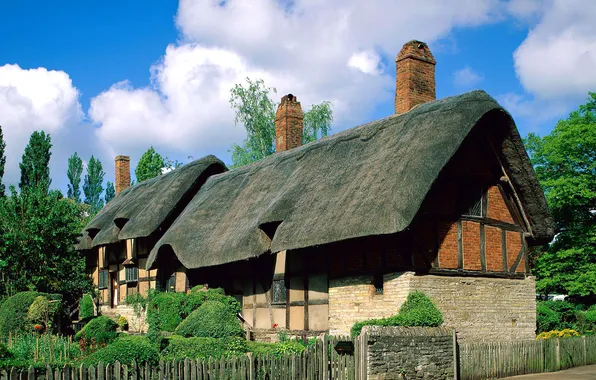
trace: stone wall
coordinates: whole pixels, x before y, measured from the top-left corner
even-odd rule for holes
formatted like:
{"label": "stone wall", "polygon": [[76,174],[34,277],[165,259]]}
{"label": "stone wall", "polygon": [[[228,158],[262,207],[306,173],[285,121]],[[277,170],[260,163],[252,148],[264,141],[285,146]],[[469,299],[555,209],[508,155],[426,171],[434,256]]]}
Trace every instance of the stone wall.
{"label": "stone wall", "polygon": [[441,327],[435,328],[411,327],[413,328],[366,326],[363,330],[367,344],[367,374],[369,380],[394,379],[423,379],[427,380],[442,379],[455,379],[455,339],[453,330]]}
{"label": "stone wall", "polygon": [[410,291],[420,290],[430,297],[442,313],[447,327],[454,328],[460,341],[506,341],[534,339],[536,318],[535,311],[535,277],[523,279],[511,279],[476,277],[425,275],[416,275],[413,271],[384,275],[384,291],[382,295],[376,295],[371,276],[356,276],[329,280],[329,330],[331,334],[338,335],[349,334],[352,326],[355,322],[370,319],[387,317],[396,314]]}

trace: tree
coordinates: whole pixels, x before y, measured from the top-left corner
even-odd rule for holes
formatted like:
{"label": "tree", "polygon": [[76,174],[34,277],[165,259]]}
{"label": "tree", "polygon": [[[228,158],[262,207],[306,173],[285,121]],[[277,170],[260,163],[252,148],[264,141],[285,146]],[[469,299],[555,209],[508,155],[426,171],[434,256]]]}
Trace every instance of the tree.
{"label": "tree", "polygon": [[21,174],[21,178],[19,186],[22,192],[26,192],[34,188],[39,188],[43,192],[47,193],[51,184],[49,164],[51,154],[50,150],[52,146],[50,135],[46,135],[44,131],[35,131],[31,136],[28,144],[25,149],[20,166]]}
{"label": "tree", "polygon": [[162,174],[163,169],[166,168],[166,162],[164,158],[151,146],[141,157],[139,161],[135,170],[135,175],[138,183],[158,176]]}
{"label": "tree", "polygon": [[0,128],[0,198],[4,197],[6,193],[5,185],[2,183],[3,175],[4,177],[6,158],[5,153],[5,149],[6,145],[4,141],[2,129],[1,125]]}
{"label": "tree", "polygon": [[543,138],[531,133],[526,137],[525,143],[539,180],[544,190],[549,207],[556,223],[557,235],[553,242],[539,251],[534,260],[534,271],[538,278],[537,289],[542,293],[561,292],[580,297],[596,297],[596,129],[596,93],[590,93],[587,102],[571,113],[567,119],[559,121],[551,133]]}
{"label": "tree", "polygon": [[[271,92],[276,93],[276,88],[267,88],[261,78],[253,81],[249,78],[245,78],[248,84],[246,88],[239,84],[235,85],[231,92],[230,103],[235,112],[235,124],[242,123],[246,129],[247,136],[242,145],[234,144],[231,149],[233,167],[239,167],[259,160],[275,152],[275,114],[277,103],[270,99],[269,95]],[[304,113],[303,144],[311,142],[328,135],[331,129],[330,125],[333,119],[331,104],[327,101],[317,105],[312,105],[310,109]]]}
{"label": "tree", "polygon": [[103,206],[103,200],[100,198],[103,191],[103,182],[105,174],[103,171],[102,165],[100,161],[91,156],[87,168],[87,173],[84,179],[83,191],[85,196],[85,204],[90,205],[92,214],[97,213]]}
{"label": "tree", "polygon": [[106,186],[104,198],[106,204],[112,200],[115,196],[115,188],[113,183],[109,181],[108,181]]}
{"label": "tree", "polygon": [[68,197],[76,201],[76,202],[80,202],[80,198],[81,194],[80,186],[81,178],[83,170],[83,164],[81,159],[76,152],[68,159],[68,163],[67,176],[69,181],[67,193]]}

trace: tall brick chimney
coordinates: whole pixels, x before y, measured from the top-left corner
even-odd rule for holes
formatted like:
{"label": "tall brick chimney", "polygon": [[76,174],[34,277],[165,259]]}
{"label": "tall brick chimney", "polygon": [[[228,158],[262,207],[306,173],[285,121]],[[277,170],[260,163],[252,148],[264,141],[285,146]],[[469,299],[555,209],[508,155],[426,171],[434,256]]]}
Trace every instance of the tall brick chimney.
{"label": "tall brick chimney", "polygon": [[395,113],[399,114],[407,112],[417,105],[436,99],[435,74],[435,68],[436,62],[426,43],[415,40],[405,43],[396,58],[396,82],[395,105]]}
{"label": "tall brick chimney", "polygon": [[298,147],[302,144],[303,126],[303,112],[300,103],[294,95],[290,94],[282,97],[281,102],[277,109],[275,119],[276,145],[276,152],[284,151]]}
{"label": "tall brick chimney", "polygon": [[115,190],[116,196],[123,190],[129,187],[131,182],[130,171],[130,156],[117,155],[115,159]]}

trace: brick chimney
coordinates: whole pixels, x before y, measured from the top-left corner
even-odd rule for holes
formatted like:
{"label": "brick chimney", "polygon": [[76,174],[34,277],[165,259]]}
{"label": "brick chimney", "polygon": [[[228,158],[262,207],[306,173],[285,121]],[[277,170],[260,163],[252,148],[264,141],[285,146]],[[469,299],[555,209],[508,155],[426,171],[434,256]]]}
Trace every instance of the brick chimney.
{"label": "brick chimney", "polygon": [[435,80],[435,68],[436,62],[426,43],[415,40],[405,43],[396,58],[396,82],[395,105],[395,113],[399,114],[407,112],[417,105],[436,99]]}
{"label": "brick chimney", "polygon": [[303,112],[300,103],[294,95],[290,94],[282,97],[281,102],[277,109],[275,119],[276,145],[276,152],[284,151],[298,147],[302,144],[303,126]]}
{"label": "brick chimney", "polygon": [[115,157],[115,190],[116,196],[123,190],[129,187],[131,182],[130,171],[130,156],[125,156],[120,155]]}

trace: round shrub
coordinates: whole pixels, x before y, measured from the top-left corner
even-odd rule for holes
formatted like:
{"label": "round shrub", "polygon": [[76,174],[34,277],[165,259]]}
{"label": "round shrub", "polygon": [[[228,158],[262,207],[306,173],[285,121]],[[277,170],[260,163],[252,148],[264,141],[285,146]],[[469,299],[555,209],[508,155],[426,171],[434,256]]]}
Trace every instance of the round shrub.
{"label": "round shrub", "polygon": [[7,298],[0,307],[0,337],[7,337],[10,333],[14,334],[20,332],[25,331],[28,324],[26,318],[30,307],[36,297],[44,295],[43,293],[29,291],[27,292],[20,292],[11,297]]}
{"label": "round shrub", "polygon": [[153,327],[160,331],[164,331],[173,332],[183,319],[185,315],[183,313],[186,294],[182,293],[157,292],[151,298],[148,306],[147,317],[150,324],[158,325]]}
{"label": "round shrub", "polygon": [[94,316],[94,306],[93,301],[91,295],[87,294],[85,294],[82,299],[80,303],[80,306],[79,319],[85,319],[90,318]]}
{"label": "round shrub", "polygon": [[118,361],[122,364],[131,365],[134,360],[137,363],[148,363],[155,366],[159,360],[159,352],[155,346],[150,343],[146,337],[140,336],[128,336],[120,338],[113,343],[105,347],[98,350],[87,357],[83,362],[87,365],[97,365],[97,363],[102,362],[105,364]]}
{"label": "round shrub", "polygon": [[75,340],[84,341],[83,345],[87,347],[100,346],[107,345],[116,339],[117,335],[117,323],[105,316],[100,316],[89,321],[75,336]]}
{"label": "round shrub", "polygon": [[207,359],[211,357],[217,359],[224,357],[239,355],[248,352],[247,341],[239,337],[222,338],[218,339],[214,338],[196,337],[186,338],[179,336],[174,336],[169,339],[169,344],[162,352],[162,358],[165,360],[180,360],[185,358],[194,359]]}
{"label": "round shrub", "polygon": [[244,332],[236,315],[227,305],[217,301],[207,301],[185,319],[180,324],[176,329],[176,334],[187,337],[206,337],[219,338],[237,336],[243,336]]}

